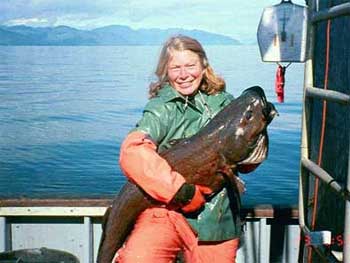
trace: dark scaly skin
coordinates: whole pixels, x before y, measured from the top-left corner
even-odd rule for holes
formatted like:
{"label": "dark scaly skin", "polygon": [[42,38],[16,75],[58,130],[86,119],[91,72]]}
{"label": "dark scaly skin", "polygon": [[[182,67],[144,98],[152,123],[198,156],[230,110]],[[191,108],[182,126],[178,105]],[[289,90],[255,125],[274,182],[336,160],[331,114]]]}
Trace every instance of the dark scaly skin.
{"label": "dark scaly skin", "polygon": [[80,263],[77,257],[67,252],[53,249],[49,249],[44,247],[40,248],[28,249],[22,249],[10,251],[7,251],[0,253],[0,262],[30,262],[43,263],[53,262],[76,263]]}
{"label": "dark scaly skin", "polygon": [[[263,138],[262,146],[267,148],[268,144],[266,128],[276,113],[273,105],[267,101],[263,90],[259,87],[253,87],[246,90],[243,94],[228,105],[220,112],[203,128],[195,135],[190,138],[182,140],[169,149],[159,154],[168,161],[169,165],[183,176],[188,183],[204,185],[212,189],[214,193],[220,191],[227,176],[234,184],[236,177],[232,171],[236,170],[240,163],[248,157],[256,147],[258,138]],[[146,193],[130,182],[127,182],[114,200],[112,206],[106,211],[104,226],[97,258],[97,263],[107,263],[111,262],[117,250],[121,247],[132,228],[139,214],[148,207],[156,205]],[[266,158],[266,154],[254,160],[255,164],[260,163]],[[253,104],[257,100],[261,102]]]}

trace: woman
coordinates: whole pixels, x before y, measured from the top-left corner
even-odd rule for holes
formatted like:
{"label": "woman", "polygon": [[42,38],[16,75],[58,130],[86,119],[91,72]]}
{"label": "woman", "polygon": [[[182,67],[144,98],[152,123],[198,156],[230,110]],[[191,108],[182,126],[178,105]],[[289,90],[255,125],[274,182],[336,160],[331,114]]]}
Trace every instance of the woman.
{"label": "woman", "polygon": [[[141,213],[126,243],[118,252],[116,256],[116,262],[155,262],[159,263],[174,262],[178,254],[182,251],[186,262],[211,262],[234,263],[239,242],[240,231],[239,210],[231,211],[227,190],[223,188],[220,192],[209,198],[210,190],[204,186],[187,184],[181,174],[171,169],[167,162],[157,153],[171,146],[171,140],[189,137],[196,133],[216,114],[234,98],[224,91],[226,83],[215,74],[209,64],[204,50],[198,41],[186,36],[176,36],[169,39],[163,46],[156,71],[158,81],[150,86],[150,99],[144,110],[143,116],[136,126],[128,135],[122,145],[120,155],[120,164],[123,171],[128,178],[139,186],[153,198],[163,203],[161,207],[150,208]],[[239,194],[237,193],[231,201],[239,204]],[[169,207],[182,207],[175,211]]]}

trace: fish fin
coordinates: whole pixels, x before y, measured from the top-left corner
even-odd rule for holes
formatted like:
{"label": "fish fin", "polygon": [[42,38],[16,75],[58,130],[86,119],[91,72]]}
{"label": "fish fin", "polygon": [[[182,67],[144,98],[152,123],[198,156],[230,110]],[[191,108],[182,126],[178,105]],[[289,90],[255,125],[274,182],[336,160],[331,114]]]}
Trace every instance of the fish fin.
{"label": "fish fin", "polygon": [[105,229],[110,213],[110,212],[112,208],[111,204],[106,210],[102,220],[102,230],[105,231]]}
{"label": "fish fin", "polygon": [[106,237],[107,231],[106,233],[106,228],[108,221],[110,213],[112,209],[112,205],[110,205],[106,210],[104,215],[102,219],[102,231],[100,240],[99,249],[100,252],[101,248],[101,247],[104,242],[104,241]]}
{"label": "fish fin", "polygon": [[234,178],[236,182],[234,183],[237,185],[237,189],[240,194],[242,194],[246,192],[245,182],[238,176],[236,175]]}
{"label": "fish fin", "polygon": [[234,163],[234,165],[229,165],[226,158],[223,153],[219,154],[219,160],[218,169],[217,171],[227,176],[232,180],[233,177],[236,172],[237,167]]}
{"label": "fish fin", "polygon": [[234,188],[235,192],[237,192],[240,194],[242,194],[246,192],[245,182],[236,174],[232,172],[232,173],[225,172],[223,173],[222,171],[218,171],[218,173],[222,174],[222,175],[227,183],[227,185],[231,186]]}
{"label": "fish fin", "polygon": [[245,184],[243,180],[239,178],[237,171],[237,165],[228,165],[226,159],[226,157],[222,154],[220,154],[220,158],[219,167],[220,167],[217,172],[222,174],[228,183],[234,187],[236,191],[240,193],[241,194],[245,192],[246,190]]}

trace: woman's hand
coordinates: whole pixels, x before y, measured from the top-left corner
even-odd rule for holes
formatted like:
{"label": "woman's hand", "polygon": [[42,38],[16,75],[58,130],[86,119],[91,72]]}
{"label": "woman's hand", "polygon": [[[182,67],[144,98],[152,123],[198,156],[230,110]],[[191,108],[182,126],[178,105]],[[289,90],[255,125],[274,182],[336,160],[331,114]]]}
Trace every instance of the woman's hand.
{"label": "woman's hand", "polygon": [[175,195],[173,199],[170,203],[170,208],[177,210],[180,210],[185,213],[191,213],[196,211],[200,209],[205,203],[206,202],[204,194],[209,192],[210,191],[211,193],[211,190],[205,187],[203,188],[199,186],[193,185],[195,184],[184,183]]}
{"label": "woman's hand", "polygon": [[187,204],[180,208],[185,213],[191,213],[196,211],[200,209],[204,205],[206,201],[204,196],[200,190],[201,189],[197,186],[195,186],[195,190],[194,194],[192,198]]}

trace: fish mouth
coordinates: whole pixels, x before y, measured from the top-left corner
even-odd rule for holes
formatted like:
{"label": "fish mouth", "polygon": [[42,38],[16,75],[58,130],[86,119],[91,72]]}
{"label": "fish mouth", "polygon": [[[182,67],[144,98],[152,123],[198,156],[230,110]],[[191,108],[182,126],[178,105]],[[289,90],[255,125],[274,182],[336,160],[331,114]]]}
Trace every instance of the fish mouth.
{"label": "fish mouth", "polygon": [[243,92],[243,94],[248,93],[255,93],[257,97],[261,99],[263,110],[263,114],[266,120],[268,126],[274,117],[279,115],[278,112],[275,107],[272,103],[268,102],[264,91],[260,86],[254,86],[247,89]]}
{"label": "fish mouth", "polygon": [[262,163],[267,157],[268,153],[268,136],[266,128],[271,122],[274,118],[274,117],[279,115],[274,105],[267,100],[264,90],[258,86],[254,86],[245,90],[244,93],[252,93],[255,98],[261,100],[262,112],[264,119],[265,127],[262,131],[258,136],[254,143],[248,147],[251,150],[247,157],[241,161],[236,164],[240,165],[253,165]]}
{"label": "fish mouth", "polygon": [[248,157],[238,163],[238,165],[242,165],[259,164],[263,162],[267,157],[268,153],[268,146],[267,148],[268,142],[268,137],[266,132],[262,132],[258,137],[254,145],[253,145],[249,148],[253,148],[252,152],[248,155]]}

